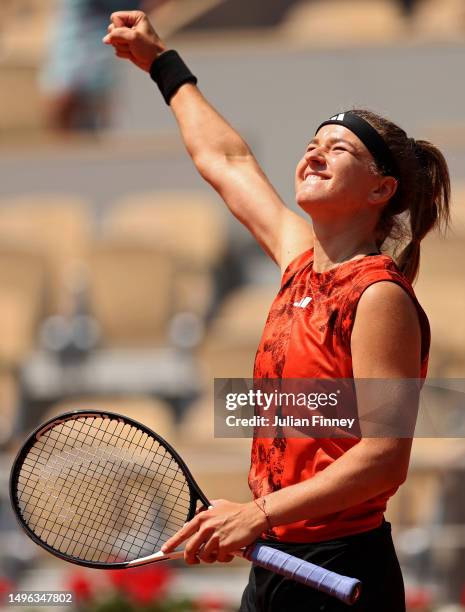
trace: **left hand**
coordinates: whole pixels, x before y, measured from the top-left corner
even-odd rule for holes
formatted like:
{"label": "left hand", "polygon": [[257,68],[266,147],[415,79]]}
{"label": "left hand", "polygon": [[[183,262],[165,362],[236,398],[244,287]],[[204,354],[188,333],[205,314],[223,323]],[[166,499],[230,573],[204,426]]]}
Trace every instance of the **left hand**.
{"label": "left hand", "polygon": [[234,558],[231,553],[252,543],[267,527],[266,519],[263,513],[254,502],[246,503],[235,503],[224,500],[213,500],[210,508],[198,514],[164,544],[161,549],[165,553],[173,552],[181,543],[190,538],[185,548],[184,557],[187,564],[198,564],[201,560],[207,563],[212,563],[216,561],[225,562],[230,562]]}

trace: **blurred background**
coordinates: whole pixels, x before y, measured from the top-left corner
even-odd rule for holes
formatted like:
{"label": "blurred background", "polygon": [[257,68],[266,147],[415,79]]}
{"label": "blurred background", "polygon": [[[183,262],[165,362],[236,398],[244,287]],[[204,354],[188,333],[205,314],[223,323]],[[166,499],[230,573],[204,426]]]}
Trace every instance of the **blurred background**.
{"label": "blurred background", "polygon": [[[446,237],[432,236],[425,240],[417,293],[430,318],[433,333],[430,378],[465,379],[465,4],[460,0],[63,0],[2,0],[0,47],[0,593],[21,589],[59,590],[74,589],[81,609],[234,610],[247,578],[247,563],[192,568],[157,566],[126,575],[81,571],[50,557],[20,533],[8,505],[8,475],[16,449],[29,430],[48,417],[63,410],[96,406],[132,416],[157,430],[179,448],[208,496],[248,500],[247,479],[250,441],[213,439],[213,377],[251,377],[254,354],[269,306],[277,289],[279,273],[196,173],[183,148],[173,118],[150,79],[134,67],[114,58],[111,49],[101,44],[111,11],[140,7],[152,12],[159,34],[182,53],[209,99],[246,138],[274,185],[293,209],[293,170],[318,122],[351,106],[371,108],[394,119],[414,137],[432,140],[446,154],[453,180],[453,225]],[[452,612],[465,609],[465,444],[462,437],[442,439],[422,438],[415,441],[409,479],[391,502],[389,512],[406,581],[409,610]],[[463,416],[453,433],[464,435]]]}

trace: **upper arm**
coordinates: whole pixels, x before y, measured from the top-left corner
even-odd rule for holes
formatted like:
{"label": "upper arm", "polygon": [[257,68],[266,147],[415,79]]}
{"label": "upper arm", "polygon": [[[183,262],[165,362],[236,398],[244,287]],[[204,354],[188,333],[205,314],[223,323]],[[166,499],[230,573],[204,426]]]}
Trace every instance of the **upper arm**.
{"label": "upper arm", "polygon": [[417,310],[411,298],[401,286],[393,282],[383,281],[374,284],[367,288],[360,298],[357,308],[351,339],[351,345],[353,372],[355,378],[419,378],[420,372],[421,335]]}
{"label": "upper arm", "polygon": [[[418,379],[420,375],[421,333],[417,310],[411,298],[402,287],[392,282],[378,282],[368,288],[362,295],[358,304],[351,340],[352,363],[357,395],[357,406],[362,431],[365,435],[363,442],[373,452],[377,452],[389,462],[392,477],[397,484],[404,480],[407,472],[413,433],[417,416],[419,396],[419,385],[414,381],[401,379]],[[364,382],[365,377],[378,380]]]}
{"label": "upper arm", "polygon": [[239,221],[245,225],[263,248],[280,267],[283,272],[290,261],[313,245],[312,228],[310,223],[289,209],[284,203],[263,172],[253,155],[247,155],[228,159],[222,156],[204,160],[199,166],[202,175],[216,190]]}

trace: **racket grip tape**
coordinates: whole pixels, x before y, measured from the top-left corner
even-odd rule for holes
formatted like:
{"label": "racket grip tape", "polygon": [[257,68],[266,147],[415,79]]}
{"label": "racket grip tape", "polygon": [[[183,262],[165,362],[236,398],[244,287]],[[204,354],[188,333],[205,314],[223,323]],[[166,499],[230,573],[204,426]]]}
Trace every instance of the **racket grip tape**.
{"label": "racket grip tape", "polygon": [[341,575],[281,551],[262,544],[257,544],[248,547],[242,555],[255,564],[325,593],[336,598],[349,605],[353,605],[359,598],[361,591],[361,584],[359,580]]}

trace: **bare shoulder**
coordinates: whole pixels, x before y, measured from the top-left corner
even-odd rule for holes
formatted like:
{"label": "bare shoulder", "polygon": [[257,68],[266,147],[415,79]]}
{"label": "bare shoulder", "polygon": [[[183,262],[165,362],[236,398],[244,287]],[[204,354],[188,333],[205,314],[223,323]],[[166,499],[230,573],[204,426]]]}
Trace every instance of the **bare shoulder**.
{"label": "bare shoulder", "polygon": [[396,283],[391,281],[379,281],[369,286],[364,292],[360,298],[357,310],[356,320],[367,317],[370,319],[379,323],[385,322],[390,324],[403,322],[407,324],[418,323],[418,316],[416,307],[411,297],[403,287]]}
{"label": "bare shoulder", "polygon": [[412,298],[400,285],[389,281],[380,281],[368,287],[359,300],[351,340],[351,346],[354,370],[358,370],[357,376],[399,376],[414,377],[418,376],[420,360],[421,332],[417,310]]}

